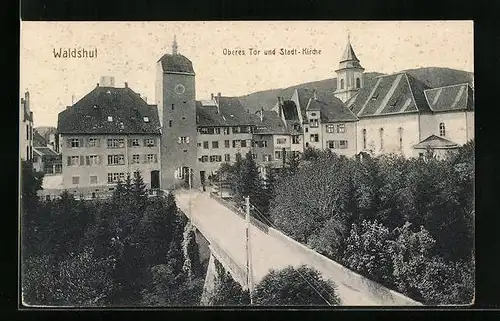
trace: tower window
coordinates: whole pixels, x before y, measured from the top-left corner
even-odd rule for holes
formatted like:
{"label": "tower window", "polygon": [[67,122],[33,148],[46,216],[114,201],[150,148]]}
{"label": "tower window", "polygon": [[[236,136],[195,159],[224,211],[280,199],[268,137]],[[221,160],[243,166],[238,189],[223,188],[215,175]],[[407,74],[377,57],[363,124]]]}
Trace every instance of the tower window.
{"label": "tower window", "polygon": [[174,110],[174,104],[171,105],[171,110]]}
{"label": "tower window", "polygon": [[343,89],[344,89],[344,79],[341,79],[340,82],[340,88]]}
{"label": "tower window", "polygon": [[446,133],[445,126],[445,124],[444,123],[440,123],[439,126],[439,135],[444,137]]}
{"label": "tower window", "polygon": [[172,126],[173,121],[171,120],[169,120],[169,127],[173,127]]}
{"label": "tower window", "polygon": [[360,78],[356,78],[356,88],[360,88],[361,86],[360,82]]}

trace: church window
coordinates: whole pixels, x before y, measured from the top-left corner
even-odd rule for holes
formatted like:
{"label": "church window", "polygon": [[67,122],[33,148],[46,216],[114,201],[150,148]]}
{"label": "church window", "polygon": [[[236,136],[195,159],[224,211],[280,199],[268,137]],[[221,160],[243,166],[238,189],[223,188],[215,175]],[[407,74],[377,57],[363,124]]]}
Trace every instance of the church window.
{"label": "church window", "polygon": [[402,150],[403,148],[403,128],[401,127],[398,128],[399,136],[399,149]]}
{"label": "church window", "polygon": [[362,130],[363,144],[363,149],[365,149],[366,151],[367,145],[367,140],[366,133],[366,129],[364,129]]}
{"label": "church window", "polygon": [[341,89],[344,89],[344,79],[341,79],[340,81],[340,85]]}
{"label": "church window", "polygon": [[169,127],[173,127],[172,126],[173,121],[171,120],[169,120]]}
{"label": "church window", "polygon": [[356,88],[360,88],[361,86],[360,82],[360,78],[356,78]]}
{"label": "church window", "polygon": [[174,110],[174,104],[172,104],[171,107],[172,110]]}
{"label": "church window", "polygon": [[446,132],[445,128],[445,124],[444,123],[440,123],[439,126],[439,135],[441,136],[445,136]]}
{"label": "church window", "polygon": [[383,128],[380,128],[379,133],[380,131],[380,149],[382,150],[384,147],[384,142],[383,138],[384,130]]}

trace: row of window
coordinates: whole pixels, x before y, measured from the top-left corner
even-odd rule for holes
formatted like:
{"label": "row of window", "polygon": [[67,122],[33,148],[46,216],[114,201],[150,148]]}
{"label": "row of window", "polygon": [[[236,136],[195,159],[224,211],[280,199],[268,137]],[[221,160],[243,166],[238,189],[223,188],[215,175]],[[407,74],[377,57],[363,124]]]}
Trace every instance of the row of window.
{"label": "row of window", "polygon": [[[109,184],[113,184],[118,182],[119,181],[124,181],[125,179],[125,174],[124,172],[120,172],[118,173],[107,173],[107,183]],[[97,175],[90,175],[89,177],[90,183],[91,185],[95,185],[99,184],[99,180]],[[80,183],[80,176],[72,176],[72,184],[75,185],[79,185]],[[133,173],[133,177],[137,177],[140,171],[136,171]]]}
{"label": "row of window", "polygon": [[[93,166],[102,164],[102,155],[87,155],[85,156],[82,155],[78,156],[67,156],[67,166]],[[147,163],[157,163],[158,159],[157,154],[133,154],[132,158],[130,163],[134,164]],[[125,156],[122,154],[118,154],[114,155],[107,155],[107,166],[116,165],[125,165]]]}
{"label": "row of window", "polygon": [[[360,78],[356,78],[356,88],[361,88],[361,82]],[[340,82],[340,89],[344,89],[345,85],[344,79],[341,79]]]}
{"label": "row of window", "polygon": [[199,127],[197,131],[201,134],[211,134],[220,135],[221,133],[224,135],[230,135],[232,128],[232,132],[233,134],[244,133],[252,133],[253,131],[253,127],[249,126],[235,126],[231,127]]}
{"label": "row of window", "polygon": [[[101,142],[100,138],[91,138],[86,139],[85,144],[83,138],[76,138],[68,139],[67,146],[72,148],[91,147],[101,147]],[[128,139],[128,147],[142,147],[140,146],[148,147],[152,147],[156,146],[156,139],[152,138],[144,139],[134,139]],[[125,142],[124,138],[111,138],[106,140],[107,148],[125,148]]]}
{"label": "row of window", "polygon": [[347,149],[348,147],[348,141],[346,140],[333,140],[331,141],[327,141],[327,144],[328,148],[333,149]]}

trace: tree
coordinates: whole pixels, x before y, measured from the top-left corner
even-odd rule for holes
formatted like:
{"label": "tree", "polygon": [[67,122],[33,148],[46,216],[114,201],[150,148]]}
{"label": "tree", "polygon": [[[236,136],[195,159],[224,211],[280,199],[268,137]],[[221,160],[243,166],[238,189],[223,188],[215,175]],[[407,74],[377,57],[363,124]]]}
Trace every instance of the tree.
{"label": "tree", "polygon": [[216,277],[215,281],[214,292],[212,296],[209,301],[209,305],[218,306],[234,306],[249,305],[250,301],[249,293],[242,288],[240,284],[235,281],[230,274],[230,273],[225,270],[221,263],[215,260]]}
{"label": "tree", "polygon": [[47,255],[41,256],[30,256],[22,260],[21,264],[22,272],[21,276],[22,298],[23,303],[29,305],[50,305],[57,304],[56,293],[56,285],[57,281],[56,270],[56,266],[51,258]]}
{"label": "tree", "polygon": [[389,249],[392,238],[391,232],[383,225],[375,221],[372,222],[364,220],[359,224],[353,224],[349,236],[346,241],[346,248],[342,261],[351,269],[373,280],[388,286],[392,286],[393,270],[393,265],[391,253]]}
{"label": "tree", "polygon": [[135,176],[134,174],[133,184],[131,188],[132,189],[132,193],[135,199],[135,201],[138,207],[139,211],[143,211],[147,203],[148,199],[147,191],[146,190],[146,186],[140,172],[136,172]]}
{"label": "tree", "polygon": [[195,232],[194,228],[190,222],[185,225],[185,229],[183,239],[183,245],[184,261],[183,270],[187,275],[189,279],[193,279],[201,275],[202,271],[201,263],[199,255],[199,250],[197,242],[196,244]]}
{"label": "tree", "polygon": [[340,305],[340,299],[336,292],[335,286],[331,281],[323,279],[319,272],[306,266],[302,266],[295,268],[290,266],[281,270],[271,270],[257,285],[253,294],[253,301],[255,305],[278,306],[305,305]]}

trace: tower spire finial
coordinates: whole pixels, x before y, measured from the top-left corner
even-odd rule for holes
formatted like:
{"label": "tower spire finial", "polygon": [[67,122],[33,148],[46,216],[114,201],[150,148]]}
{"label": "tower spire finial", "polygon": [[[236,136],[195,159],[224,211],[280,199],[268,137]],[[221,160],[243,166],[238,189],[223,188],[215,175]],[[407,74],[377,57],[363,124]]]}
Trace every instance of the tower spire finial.
{"label": "tower spire finial", "polygon": [[176,39],[176,35],[174,33],[174,38],[172,46],[172,54],[175,55],[177,54],[178,48],[178,47]]}
{"label": "tower spire finial", "polygon": [[347,38],[349,45],[350,43],[350,31],[348,28],[347,33]]}

